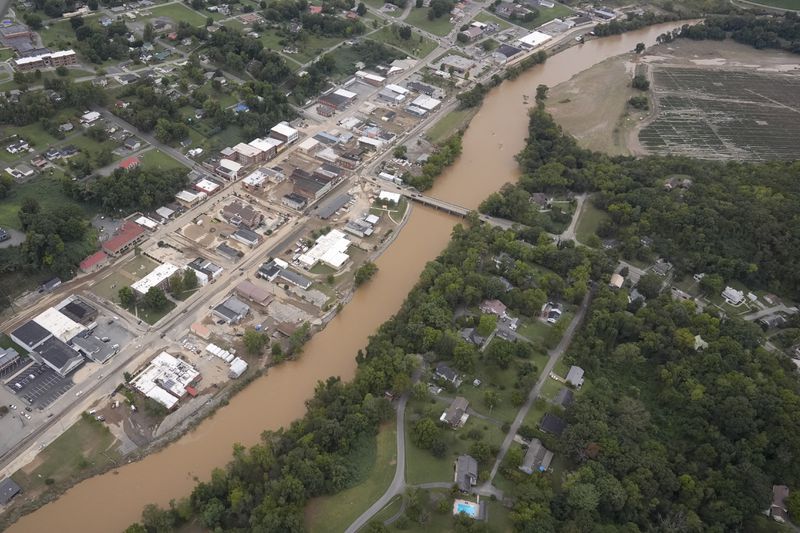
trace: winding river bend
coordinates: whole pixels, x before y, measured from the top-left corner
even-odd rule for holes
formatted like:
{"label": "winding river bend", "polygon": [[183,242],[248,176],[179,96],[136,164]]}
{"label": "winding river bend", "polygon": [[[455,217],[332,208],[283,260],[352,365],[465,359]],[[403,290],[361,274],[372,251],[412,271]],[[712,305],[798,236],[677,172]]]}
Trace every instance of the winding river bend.
{"label": "winding river bend", "polygon": [[[253,383],[193,431],[161,451],[112,472],[86,480],[66,492],[62,497],[20,520],[8,530],[15,533],[53,531],[92,533],[105,533],[122,530],[139,518],[143,507],[149,503],[166,504],[189,493],[195,484],[194,478],[208,479],[213,468],[223,466],[230,458],[233,443],[254,444],[263,430],[278,428],[301,416],[317,382],[335,374],[350,380],[355,372],[355,355],[379,325],[397,311],[427,262],[435,258],[446,245],[455,220],[443,214],[417,206],[397,239],[378,260],[379,272],[326,328],[308,343],[300,360],[284,363]],[[523,148],[527,131],[527,106],[523,102],[523,95],[534,96],[537,84],[553,86],[610,57],[631,51],[639,41],[651,46],[658,35],[676,27],[679,23],[669,23],[594,41],[567,49],[512,81],[507,81],[488,95],[463,138],[463,156],[438,179],[429,194],[469,208],[476,208],[483,199],[506,183],[517,179],[518,171],[514,155]]]}

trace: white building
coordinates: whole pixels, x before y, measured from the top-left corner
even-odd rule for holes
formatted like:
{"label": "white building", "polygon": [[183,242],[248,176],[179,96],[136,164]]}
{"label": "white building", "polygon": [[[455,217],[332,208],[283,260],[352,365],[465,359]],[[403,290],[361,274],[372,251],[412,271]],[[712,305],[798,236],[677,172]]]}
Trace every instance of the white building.
{"label": "white building", "polygon": [[146,396],[163,405],[168,409],[172,409],[187,392],[186,388],[195,383],[200,374],[197,370],[188,363],[177,358],[165,352],[160,352],[145,369],[130,382],[132,386]]}
{"label": "white building", "polygon": [[268,176],[266,172],[262,169],[257,169],[247,176],[242,180],[243,185],[247,188],[259,188],[263,186],[264,182],[268,180]]}
{"label": "white building", "polygon": [[393,202],[397,205],[399,203],[401,196],[399,193],[395,193],[383,190],[379,193],[379,200],[385,200]]}
{"label": "white building", "polygon": [[187,207],[190,207],[203,200],[207,199],[207,194],[203,193],[196,193],[189,191],[184,190],[177,193],[175,197],[178,202]]}
{"label": "white building", "polygon": [[234,379],[239,377],[247,370],[248,366],[247,362],[237,356],[230,364],[229,374],[229,378]]}
{"label": "white building", "polygon": [[528,50],[533,49],[548,41],[553,38],[551,36],[541,32],[537,31],[533,31],[533,32],[519,39],[517,42],[520,46]]}
{"label": "white building", "polygon": [[298,140],[299,136],[299,132],[284,121],[274,126],[270,131],[270,136],[289,144]]}
{"label": "white building", "polygon": [[432,111],[441,104],[440,100],[433,98],[427,95],[421,94],[413,101],[412,101],[411,105],[424,109],[427,111]]}
{"label": "white building", "polygon": [[134,221],[138,224],[150,230],[154,230],[158,226],[158,222],[149,218],[144,216],[140,216]]}
{"label": "white building", "polygon": [[737,290],[727,285],[725,289],[722,293],[722,296],[729,305],[737,306],[744,302],[745,298],[743,291]]}
{"label": "white building", "polygon": [[346,253],[351,243],[346,237],[344,233],[335,229],[318,238],[314,246],[309,250],[298,258],[299,262],[306,268],[309,269],[321,262],[337,270],[350,258]]}
{"label": "white building", "polygon": [[239,163],[232,160],[223,158],[219,162],[218,172],[230,179],[234,179],[238,178],[238,173],[241,169],[243,165]]}
{"label": "white building", "polygon": [[298,145],[298,149],[302,152],[306,154],[313,154],[317,149],[320,144],[318,140],[312,137],[309,137]]}
{"label": "white building", "polygon": [[80,120],[82,124],[87,125],[91,125],[100,118],[100,113],[95,111],[90,111],[81,116]]}
{"label": "white building", "polygon": [[84,326],[74,321],[59,311],[52,307],[50,307],[32,320],[51,333],[55,337],[65,343],[86,329]]}
{"label": "white building", "polygon": [[167,283],[170,277],[180,270],[178,267],[169,263],[163,263],[157,267],[146,276],[131,285],[131,287],[137,294],[144,295],[152,288],[157,287],[163,288]]}

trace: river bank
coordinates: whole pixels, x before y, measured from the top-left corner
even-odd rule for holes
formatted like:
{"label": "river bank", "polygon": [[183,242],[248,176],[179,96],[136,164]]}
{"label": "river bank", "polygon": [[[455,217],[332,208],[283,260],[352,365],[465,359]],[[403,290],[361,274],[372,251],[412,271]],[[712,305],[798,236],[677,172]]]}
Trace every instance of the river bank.
{"label": "river bank", "polygon": [[[456,220],[420,207],[415,210],[394,242],[378,260],[379,271],[363,291],[356,292],[350,304],[307,344],[303,358],[282,364],[244,390],[186,436],[159,452],[105,475],[94,477],[70,489],[59,499],[14,524],[10,531],[40,531],[50,528],[94,532],[121,530],[137,519],[144,505],[150,503],[166,504],[170,500],[187,494],[195,484],[195,478],[208,479],[212,469],[228,462],[232,442],[250,445],[257,441],[262,430],[278,428],[301,416],[318,380],[335,374],[348,381],[355,371],[355,354],[374,330],[398,309],[427,261],[435,257],[444,247]],[[573,47],[492,90],[464,135],[462,156],[434,184],[430,194],[473,209],[487,196],[518,176],[515,154],[523,147],[527,129],[527,105],[522,95],[532,97],[538,84],[556,85],[604,59],[630,50],[640,41],[652,44],[657,36],[676,25],[666,24]]]}

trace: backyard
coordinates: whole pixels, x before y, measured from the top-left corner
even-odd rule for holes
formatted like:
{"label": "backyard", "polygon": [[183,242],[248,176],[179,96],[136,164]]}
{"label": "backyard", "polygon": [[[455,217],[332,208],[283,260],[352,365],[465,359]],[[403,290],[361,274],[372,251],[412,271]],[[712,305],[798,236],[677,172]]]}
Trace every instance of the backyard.
{"label": "backyard", "polygon": [[597,230],[602,222],[609,219],[608,214],[593,205],[590,199],[587,199],[582,208],[578,222],[575,229],[577,241],[585,244],[591,235],[596,235]]}

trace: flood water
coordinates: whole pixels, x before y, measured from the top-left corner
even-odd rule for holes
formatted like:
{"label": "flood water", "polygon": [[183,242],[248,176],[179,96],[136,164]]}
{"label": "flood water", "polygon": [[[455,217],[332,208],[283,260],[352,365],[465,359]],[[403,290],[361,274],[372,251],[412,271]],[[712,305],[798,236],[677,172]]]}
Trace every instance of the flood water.
{"label": "flood water", "polygon": [[[194,478],[208,479],[213,468],[223,466],[230,458],[233,443],[255,444],[262,431],[281,427],[301,416],[317,382],[335,374],[349,381],[355,372],[355,355],[379,325],[397,311],[427,261],[434,259],[446,245],[455,220],[441,213],[415,206],[412,216],[396,240],[378,260],[379,272],[325,329],[310,340],[300,360],[284,363],[253,383],[193,431],[163,450],[117,470],[85,481],[72,488],[60,498],[14,524],[8,531],[37,533],[45,531],[104,533],[122,530],[139,518],[143,507],[149,503],[166,504],[189,494],[195,483]],[[462,156],[438,181],[429,194],[469,208],[476,208],[483,199],[507,182],[516,180],[518,173],[514,155],[522,149],[527,132],[527,112],[523,94],[533,103],[536,86],[542,84],[553,86],[607,58],[631,51],[638,42],[653,44],[657,36],[677,24],[666,24],[573,47],[549,59],[545,64],[532,68],[516,80],[504,83],[490,93],[464,136]]]}

